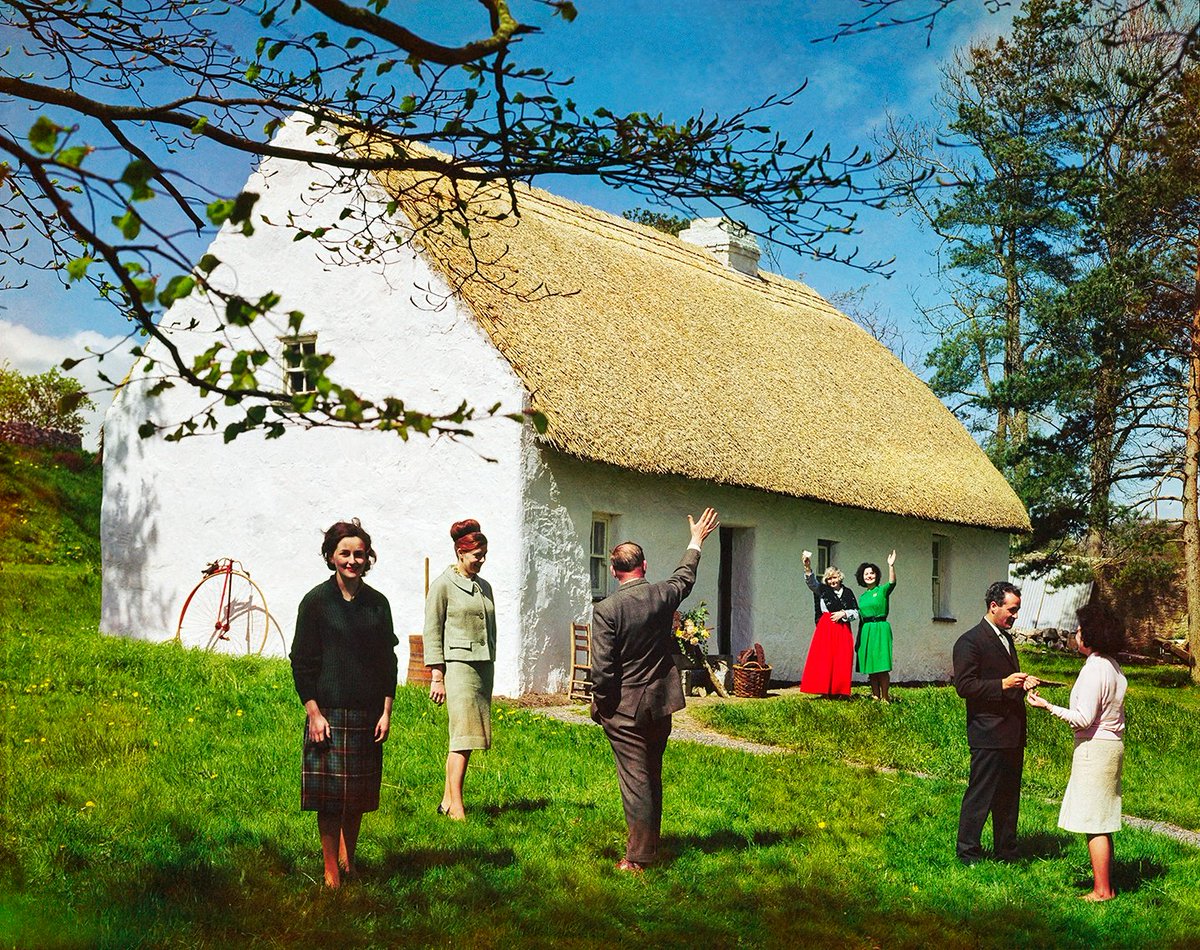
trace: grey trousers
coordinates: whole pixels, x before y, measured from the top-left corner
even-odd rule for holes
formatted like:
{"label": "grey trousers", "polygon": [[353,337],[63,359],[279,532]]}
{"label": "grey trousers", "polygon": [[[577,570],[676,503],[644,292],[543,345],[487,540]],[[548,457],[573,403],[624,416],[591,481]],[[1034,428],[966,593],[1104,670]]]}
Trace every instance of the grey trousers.
{"label": "grey trousers", "polygon": [[601,723],[614,755],[628,832],[626,859],[643,865],[653,864],[657,856],[662,816],[662,758],[672,727],[672,717],[668,715],[642,724],[629,720],[606,719]]}

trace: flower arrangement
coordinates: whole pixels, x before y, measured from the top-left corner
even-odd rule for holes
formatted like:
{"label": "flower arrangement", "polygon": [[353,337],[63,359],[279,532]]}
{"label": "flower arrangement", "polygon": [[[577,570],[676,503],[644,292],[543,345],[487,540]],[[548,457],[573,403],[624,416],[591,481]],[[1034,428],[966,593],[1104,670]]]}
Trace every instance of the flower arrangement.
{"label": "flower arrangement", "polygon": [[709,639],[711,633],[707,627],[709,612],[706,601],[701,601],[698,606],[679,615],[675,635],[682,652],[686,654],[690,653],[692,647],[698,647]]}

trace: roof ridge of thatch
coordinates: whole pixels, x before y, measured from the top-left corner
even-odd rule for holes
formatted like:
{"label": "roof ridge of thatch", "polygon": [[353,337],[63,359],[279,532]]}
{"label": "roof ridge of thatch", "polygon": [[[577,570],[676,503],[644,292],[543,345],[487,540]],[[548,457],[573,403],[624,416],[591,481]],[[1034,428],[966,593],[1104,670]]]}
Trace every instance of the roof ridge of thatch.
{"label": "roof ridge of thatch", "polygon": [[949,410],[890,350],[805,283],[760,270],[754,276],[731,270],[706,249],[654,229],[524,183],[455,183],[424,170],[375,176],[412,222],[417,248],[466,306],[523,383],[532,406],[548,418],[545,443],[580,458],[637,471],[672,475],[775,492],[855,508],[1002,530],[1028,530],[1028,516],[1016,494]]}

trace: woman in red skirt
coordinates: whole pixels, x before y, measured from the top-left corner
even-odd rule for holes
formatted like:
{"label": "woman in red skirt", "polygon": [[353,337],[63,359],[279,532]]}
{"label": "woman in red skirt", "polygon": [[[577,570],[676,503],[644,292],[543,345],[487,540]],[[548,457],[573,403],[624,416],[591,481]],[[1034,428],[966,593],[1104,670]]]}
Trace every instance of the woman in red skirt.
{"label": "woman in red skirt", "polygon": [[822,582],[818,582],[812,571],[809,552],[804,553],[805,581],[816,599],[818,617],[805,665],[800,686],[802,692],[832,696],[849,696],[851,692],[851,681],[854,657],[854,639],[851,625],[859,616],[855,594],[843,584],[844,575],[835,567],[830,567],[824,572]]}
{"label": "woman in red skirt", "polygon": [[324,862],[324,880],[327,887],[339,888],[343,874],[355,875],[355,851],[363,813],[378,809],[382,772],[382,746],[389,733],[391,711],[397,683],[396,639],[388,599],[362,581],[376,558],[369,537],[357,520],[336,523],[325,532],[321,554],[333,576],[313,589],[300,602],[291,655],[294,683],[306,711],[301,794],[301,810],[316,811]]}

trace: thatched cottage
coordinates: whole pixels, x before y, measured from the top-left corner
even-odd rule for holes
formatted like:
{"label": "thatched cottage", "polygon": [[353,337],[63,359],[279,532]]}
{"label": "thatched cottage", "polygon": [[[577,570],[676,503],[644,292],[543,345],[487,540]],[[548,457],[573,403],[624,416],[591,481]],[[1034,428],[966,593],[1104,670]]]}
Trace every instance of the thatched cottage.
{"label": "thatched cottage", "polygon": [[[391,434],[298,429],[273,442],[252,433],[226,446],[218,435],[170,443],[136,434],[145,417],[164,421],[193,414],[203,400],[180,386],[152,399],[137,367],[106,417],[103,630],[152,639],[172,634],[182,601],[207,561],[225,554],[244,561],[267,596],[287,641],[302,593],[328,575],[318,555],[320,530],[341,517],[358,516],[372,533],[381,559],[368,580],[389,596],[402,644],[422,627],[425,558],[436,573],[452,560],[448,525],[468,515],[479,519],[491,542],[485,575],[496,590],[500,636],[496,688],[502,694],[561,688],[571,667],[569,624],[588,621],[592,602],[611,587],[604,555],[626,537],[643,543],[654,579],[671,572],[687,541],[686,516],[712,504],[721,511],[721,534],[708,542],[690,605],[707,599],[715,628],[711,652],[732,652],[761,640],[779,679],[799,678],[813,626],[812,602],[800,572],[803,548],[852,574],[858,563],[898,551],[899,586],[893,598],[897,679],[944,677],[955,635],[981,614],[984,587],[1007,576],[1009,533],[1029,526],[1022,504],[961,425],[897,358],[810,288],[756,268],[757,248],[716,222],[701,223],[678,239],[535,189],[517,186],[520,216],[490,221],[485,213],[506,208],[504,192],[476,194],[470,247],[454,226],[433,224],[415,241],[367,260],[337,261],[280,224],[337,228],[344,207],[383,215],[395,199],[408,221],[427,225],[444,205],[443,183],[394,178],[371,182],[365,192],[314,190],[312,167],[269,159],[246,185],[260,195],[253,238],[223,230],[210,249],[223,263],[215,273],[247,297],[281,291],[281,309],[305,311],[304,337],[268,337],[286,373],[287,356],[309,345],[336,356],[333,373],[364,395],[400,394],[415,407],[447,410],[462,401],[543,412],[549,423],[544,437],[506,419],[479,425],[473,438],[401,441]],[[187,345],[204,351],[222,332],[203,301],[187,298],[168,313],[169,323],[200,322]]]}

